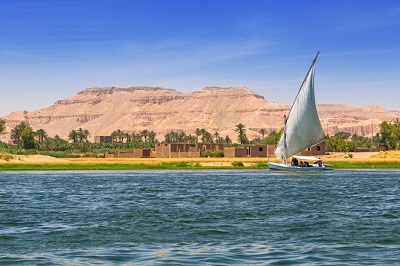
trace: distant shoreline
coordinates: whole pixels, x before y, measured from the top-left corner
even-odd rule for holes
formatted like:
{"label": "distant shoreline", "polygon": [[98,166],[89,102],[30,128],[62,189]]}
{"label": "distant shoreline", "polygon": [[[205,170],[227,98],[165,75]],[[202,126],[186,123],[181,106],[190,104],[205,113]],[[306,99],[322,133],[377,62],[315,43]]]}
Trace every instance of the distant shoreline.
{"label": "distant shoreline", "polygon": [[[264,158],[260,157],[254,158],[243,157],[229,158],[57,158],[41,155],[34,155],[22,156],[20,155],[9,161],[4,160],[0,160],[0,171],[13,171],[76,170],[174,170],[191,169],[189,170],[216,169],[253,169],[268,170],[267,161],[276,162],[276,158]],[[330,155],[321,156],[325,163],[332,165],[334,169],[400,169],[400,158],[396,157],[376,158],[372,157],[364,158],[359,154],[352,153],[350,158],[345,154],[341,156],[328,156]]]}

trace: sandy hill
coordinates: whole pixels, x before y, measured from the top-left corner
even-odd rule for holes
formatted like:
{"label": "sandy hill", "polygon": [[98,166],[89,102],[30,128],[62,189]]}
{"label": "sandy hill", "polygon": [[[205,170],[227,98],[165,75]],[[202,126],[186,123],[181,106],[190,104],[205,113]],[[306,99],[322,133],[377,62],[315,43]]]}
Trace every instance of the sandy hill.
{"label": "sandy hill", "polygon": [[[281,130],[283,114],[288,112],[290,106],[269,102],[261,96],[244,87],[229,88],[207,87],[197,91],[185,94],[171,89],[148,87],[138,87],[122,88],[108,87],[106,88],[89,88],[71,97],[57,102],[49,107],[30,112],[24,111],[14,112],[5,116],[8,132],[21,122],[27,122],[34,130],[43,129],[52,137],[56,135],[66,139],[71,130],[81,128],[90,130],[92,140],[94,136],[109,135],[115,130],[119,129],[129,132],[138,132],[144,129],[156,131],[158,139],[163,139],[164,134],[171,131],[184,131],[188,134],[193,134],[196,128],[204,128],[213,134],[216,130],[223,136],[229,135],[231,139],[236,140],[235,125],[242,122],[247,128],[247,134],[250,139],[260,136],[259,130],[264,127],[268,132]],[[349,105],[318,105],[318,110],[323,127],[330,134],[342,131],[368,136],[379,131],[379,124],[384,120],[389,120],[400,117],[400,112],[386,110],[376,106],[360,108]],[[7,134],[3,139],[7,139]]]}

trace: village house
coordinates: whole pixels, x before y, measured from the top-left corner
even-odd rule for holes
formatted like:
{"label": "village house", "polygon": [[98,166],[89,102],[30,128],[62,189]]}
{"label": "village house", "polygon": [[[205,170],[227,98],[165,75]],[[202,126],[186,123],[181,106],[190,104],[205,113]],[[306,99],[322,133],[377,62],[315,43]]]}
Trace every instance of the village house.
{"label": "village house", "polygon": [[121,151],[117,150],[116,152],[105,152],[104,154],[104,158],[145,158],[154,157],[153,151],[150,149],[134,149],[136,150],[128,151]]}
{"label": "village house", "polygon": [[275,146],[273,145],[247,145],[243,147],[225,147],[224,150],[224,157],[273,157],[274,155]]}
{"label": "village house", "polygon": [[[160,158],[199,158],[202,152],[209,150],[213,151],[222,150],[224,151],[224,157],[232,158],[235,157],[274,157],[275,145],[267,145],[263,144],[255,145],[248,145],[241,147],[224,147],[224,144],[212,143],[185,143],[163,144],[157,143],[154,150],[148,149],[138,149],[130,151],[116,151],[115,153],[109,152],[104,153],[104,158],[147,158],[151,157]],[[326,155],[326,142],[322,142],[299,153],[298,155],[305,156],[311,156]]]}
{"label": "village house", "polygon": [[309,148],[301,152],[300,153],[301,156],[312,156],[325,155],[326,153],[326,145],[325,141],[324,141]]}
{"label": "village house", "polygon": [[200,157],[201,153],[207,150],[215,151],[218,150],[224,150],[224,144],[216,143],[182,143],[176,144],[155,144],[155,157],[158,158],[196,158]]}

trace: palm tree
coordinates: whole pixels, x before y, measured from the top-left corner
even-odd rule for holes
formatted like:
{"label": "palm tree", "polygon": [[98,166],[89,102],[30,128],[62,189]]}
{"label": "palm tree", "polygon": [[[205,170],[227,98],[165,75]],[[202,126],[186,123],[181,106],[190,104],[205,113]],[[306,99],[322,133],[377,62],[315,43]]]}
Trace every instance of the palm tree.
{"label": "palm tree", "polygon": [[124,136],[124,132],[119,129],[117,130],[112,132],[111,134],[113,141],[119,142],[123,142],[125,134]]}
{"label": "palm tree", "polygon": [[197,144],[199,141],[199,136],[203,135],[202,134],[202,131],[198,128],[197,127],[195,131],[196,139]]}
{"label": "palm tree", "polygon": [[194,143],[192,144],[197,143],[197,137],[196,137],[192,135],[188,135],[187,138],[187,142],[190,143]]}
{"label": "palm tree", "polygon": [[47,137],[43,143],[41,144],[40,148],[47,151],[64,151],[68,149],[68,141],[65,140],[60,138],[57,134],[54,138]]}
{"label": "palm tree", "polygon": [[18,146],[27,149],[33,148],[35,147],[34,138],[34,132],[32,128],[22,121],[21,123],[11,130],[11,137]]}
{"label": "palm tree", "polygon": [[215,143],[218,143],[220,138],[220,134],[216,131],[213,135]]}
{"label": "palm tree", "polygon": [[266,129],[264,128],[262,128],[262,130],[261,128],[259,132],[262,136],[262,138],[264,138],[266,133]]}
{"label": "palm tree", "polygon": [[90,135],[89,131],[86,129],[84,130],[83,131],[83,136],[85,141],[88,142],[88,139]]}
{"label": "palm tree", "polygon": [[140,131],[140,134],[144,139],[145,144],[147,142],[147,138],[149,135],[149,131],[145,129],[145,130]]}
{"label": "palm tree", "polygon": [[237,124],[236,127],[235,131],[236,131],[238,135],[238,141],[241,143],[239,144],[244,144],[248,143],[248,138],[247,140],[245,125],[241,123]]}
{"label": "palm tree", "polygon": [[5,132],[6,127],[6,123],[5,119],[1,118],[0,119],[0,135],[4,134]]}
{"label": "palm tree", "polygon": [[30,126],[28,126],[23,129],[21,136],[22,147],[25,149],[34,149],[36,145],[35,146],[35,141],[34,136],[35,134],[33,130]]}
{"label": "palm tree", "polygon": [[79,128],[78,131],[77,130],[79,142],[83,142],[84,138],[84,133],[82,128]]}
{"label": "palm tree", "polygon": [[69,132],[68,139],[70,140],[74,143],[78,142],[78,138],[79,139],[77,130],[72,130]]}
{"label": "palm tree", "polygon": [[176,132],[172,131],[170,132],[171,138],[171,143],[178,143],[179,141],[179,134]]}
{"label": "palm tree", "polygon": [[89,135],[90,135],[88,130],[86,129],[79,128],[77,132],[78,134],[79,143],[80,142],[85,142],[83,141],[87,142],[88,140]]}
{"label": "palm tree", "polygon": [[40,143],[44,142],[44,140],[48,137],[47,132],[43,129],[38,129],[35,133],[36,137],[37,136],[39,144]]}
{"label": "palm tree", "polygon": [[149,139],[150,144],[151,143],[153,143],[157,142],[156,137],[155,139],[156,133],[154,131],[150,131],[148,135]]}
{"label": "palm tree", "polygon": [[207,130],[203,136],[203,140],[201,140],[205,143],[213,143],[213,135],[209,132]]}
{"label": "palm tree", "polygon": [[173,131],[170,132],[165,135],[165,143],[178,143],[180,140],[181,136],[177,133]]}
{"label": "palm tree", "polygon": [[25,131],[23,130],[29,126],[23,122],[22,122],[16,126],[16,127],[11,130],[11,139],[15,142],[13,143],[17,144],[19,147],[22,141],[22,132]]}
{"label": "palm tree", "polygon": [[187,136],[185,132],[180,132],[182,133],[179,133],[177,137],[178,137],[177,141],[179,142],[177,143],[185,143],[187,140]]}
{"label": "palm tree", "polygon": [[141,143],[143,142],[142,137],[140,133],[132,133],[132,141],[136,143]]}
{"label": "palm tree", "polygon": [[117,131],[113,131],[111,134],[112,140],[114,142],[116,142],[118,138],[118,132]]}
{"label": "palm tree", "polygon": [[127,132],[126,133],[125,131],[124,136],[126,139],[126,141],[127,143],[132,142],[132,135]]}
{"label": "palm tree", "polygon": [[165,143],[173,143],[171,141],[171,137],[170,133],[166,133],[168,134],[165,134],[164,139],[165,139]]}

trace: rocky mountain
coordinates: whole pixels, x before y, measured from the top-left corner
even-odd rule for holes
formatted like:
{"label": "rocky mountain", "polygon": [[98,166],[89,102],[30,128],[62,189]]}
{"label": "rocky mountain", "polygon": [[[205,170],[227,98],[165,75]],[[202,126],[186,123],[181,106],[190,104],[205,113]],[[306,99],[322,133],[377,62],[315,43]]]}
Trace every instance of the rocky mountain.
{"label": "rocky mountain", "polygon": [[[207,87],[197,91],[185,94],[169,89],[154,87],[138,87],[122,88],[109,87],[105,88],[90,88],[64,100],[60,100],[49,107],[30,112],[26,111],[13,112],[5,117],[8,132],[21,122],[25,122],[35,130],[44,129],[52,137],[56,135],[66,139],[71,130],[81,128],[89,130],[92,140],[97,136],[109,135],[114,131],[118,129],[128,132],[138,132],[144,129],[156,131],[157,139],[162,140],[167,132],[174,131],[178,132],[183,131],[189,134],[194,134],[196,128],[204,128],[213,134],[217,130],[222,137],[228,135],[231,139],[236,140],[235,125],[241,123],[245,125],[247,130],[247,136],[251,139],[260,136],[259,130],[264,127],[268,133],[274,130],[279,131],[282,126],[283,115],[289,111],[289,106],[267,101],[261,96],[244,87],[231,88]],[[317,106],[321,122],[328,134],[344,131],[354,134],[369,136],[378,132],[380,123],[385,120],[389,120],[400,117],[400,111],[389,111],[376,106],[371,106],[360,108],[349,105],[339,105],[323,104]],[[3,135],[3,141],[8,140],[8,135]]]}

